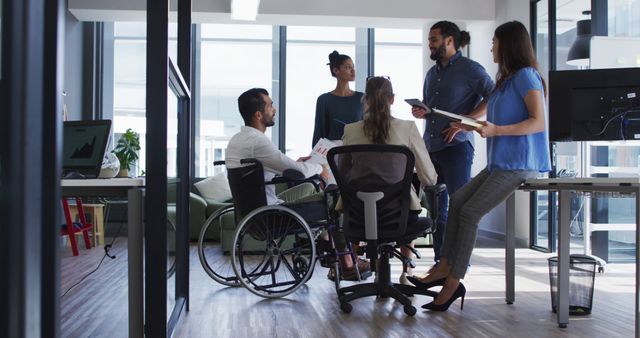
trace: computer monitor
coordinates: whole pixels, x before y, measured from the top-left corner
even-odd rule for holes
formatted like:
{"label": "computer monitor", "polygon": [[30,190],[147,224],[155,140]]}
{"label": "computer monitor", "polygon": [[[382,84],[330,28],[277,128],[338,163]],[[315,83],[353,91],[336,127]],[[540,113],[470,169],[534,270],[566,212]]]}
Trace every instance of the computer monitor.
{"label": "computer monitor", "polygon": [[640,81],[640,68],[618,68],[612,69],[552,71],[549,75],[549,135],[551,141],[583,141],[606,140],[633,140],[640,139]]}
{"label": "computer monitor", "polygon": [[111,120],[89,120],[87,121],[65,121],[63,131],[63,177],[72,178],[95,178],[99,175],[104,155],[109,139],[111,127]]}

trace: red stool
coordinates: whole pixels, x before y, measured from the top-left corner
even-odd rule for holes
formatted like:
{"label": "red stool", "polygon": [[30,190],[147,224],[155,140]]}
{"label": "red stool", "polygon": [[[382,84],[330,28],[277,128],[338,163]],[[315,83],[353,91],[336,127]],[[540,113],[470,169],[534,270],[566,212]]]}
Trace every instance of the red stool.
{"label": "red stool", "polygon": [[75,198],[77,208],[81,226],[80,228],[76,228],[73,221],[72,221],[67,198],[63,198],[62,203],[66,224],[66,229],[61,229],[60,236],[68,236],[71,245],[72,251],[74,256],[78,256],[78,249],[75,237],[76,233],[82,232],[84,239],[86,249],[90,249],[91,245],[88,231],[93,228],[93,225],[87,222],[84,211],[82,206],[82,202],[80,198]]}

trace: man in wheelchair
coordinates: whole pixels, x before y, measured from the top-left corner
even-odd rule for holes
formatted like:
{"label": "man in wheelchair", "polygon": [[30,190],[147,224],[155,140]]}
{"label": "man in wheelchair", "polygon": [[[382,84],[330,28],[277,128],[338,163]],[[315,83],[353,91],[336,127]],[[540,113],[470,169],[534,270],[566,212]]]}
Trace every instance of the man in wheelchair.
{"label": "man in wheelchair", "polygon": [[[267,90],[260,88],[253,88],[240,95],[238,99],[238,107],[245,124],[238,133],[231,138],[228,144],[225,161],[228,169],[239,168],[247,164],[241,161],[248,159],[255,159],[262,165],[264,176],[264,182],[271,182],[277,175],[281,175],[286,171],[294,170],[300,173],[305,179],[318,175],[326,182],[330,174],[328,166],[305,162],[307,158],[301,158],[296,161],[288,157],[277,148],[265,134],[266,128],[274,125],[276,110]],[[314,203],[324,202],[324,193],[312,193],[316,190],[308,188],[310,183],[295,186],[277,195],[273,184],[268,184],[264,186],[268,206],[283,203],[285,206],[297,212],[307,221],[314,221],[326,216],[326,209],[319,209],[314,207]],[[357,271],[362,275],[366,275],[370,270],[368,262],[359,260],[356,268],[351,255],[341,255],[342,279],[358,280]],[[336,248],[341,249],[347,244],[342,236],[335,236]]]}

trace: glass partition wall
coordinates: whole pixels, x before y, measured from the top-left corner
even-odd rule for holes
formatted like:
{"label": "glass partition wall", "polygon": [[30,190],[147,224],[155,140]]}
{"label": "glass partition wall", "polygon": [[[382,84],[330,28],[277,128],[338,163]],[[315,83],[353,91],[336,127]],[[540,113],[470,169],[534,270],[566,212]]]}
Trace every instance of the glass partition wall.
{"label": "glass partition wall", "polygon": [[[576,24],[578,20],[589,19],[596,22],[596,26],[601,25],[601,19],[605,18],[604,29],[600,28],[592,34],[613,37],[636,39],[640,36],[640,1],[630,0],[591,1],[587,0],[555,1],[546,1],[532,1],[532,10],[536,13],[534,30],[536,34],[534,38],[539,63],[544,76],[551,70],[590,69],[589,62],[577,67],[567,63],[568,52],[576,37]],[[634,202],[629,198],[614,198],[603,196],[593,197],[573,196],[571,203],[571,238],[573,251],[593,254],[608,261],[622,261],[633,260],[636,248],[635,237],[631,229],[633,214],[628,212]],[[554,168],[553,176],[604,177],[638,176],[640,172],[640,141],[627,141],[601,142],[556,142],[552,144]],[[555,216],[557,201],[555,194],[538,193],[532,209],[535,213],[531,237],[532,247],[544,250],[555,250]]]}
{"label": "glass partition wall", "polygon": [[[244,124],[237,107],[237,98],[242,92],[255,87],[262,87],[272,93],[272,42],[273,30],[272,26],[254,25],[202,24],[200,38],[198,79],[200,84],[199,90],[200,96],[199,107],[196,111],[196,140],[195,177],[213,176],[223,169],[213,167],[213,161],[224,160],[226,147],[229,140]],[[270,128],[266,133],[270,135]]]}

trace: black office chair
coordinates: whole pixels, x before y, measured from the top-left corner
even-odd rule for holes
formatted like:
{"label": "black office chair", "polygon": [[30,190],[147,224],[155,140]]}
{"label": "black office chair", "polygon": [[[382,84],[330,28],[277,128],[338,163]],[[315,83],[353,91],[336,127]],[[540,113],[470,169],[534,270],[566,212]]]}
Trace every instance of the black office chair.
{"label": "black office chair", "polygon": [[[332,148],[328,153],[327,158],[338,185],[342,199],[343,227],[346,236],[352,241],[367,241],[367,255],[371,260],[372,269],[376,269],[377,280],[372,283],[354,285],[338,289],[338,293],[341,309],[346,313],[352,311],[351,300],[368,296],[391,297],[401,302],[407,315],[414,315],[416,310],[408,296],[419,294],[435,297],[436,292],[391,282],[389,260],[391,256],[402,257],[394,247],[408,244],[414,239],[430,233],[435,219],[437,215],[432,212],[438,209],[431,206],[431,218],[418,218],[416,214],[410,215],[410,191],[412,183],[415,160],[413,153],[406,146],[390,145],[349,145]],[[444,190],[441,184],[430,191],[436,195]],[[437,196],[432,196],[431,201],[437,201]]]}

